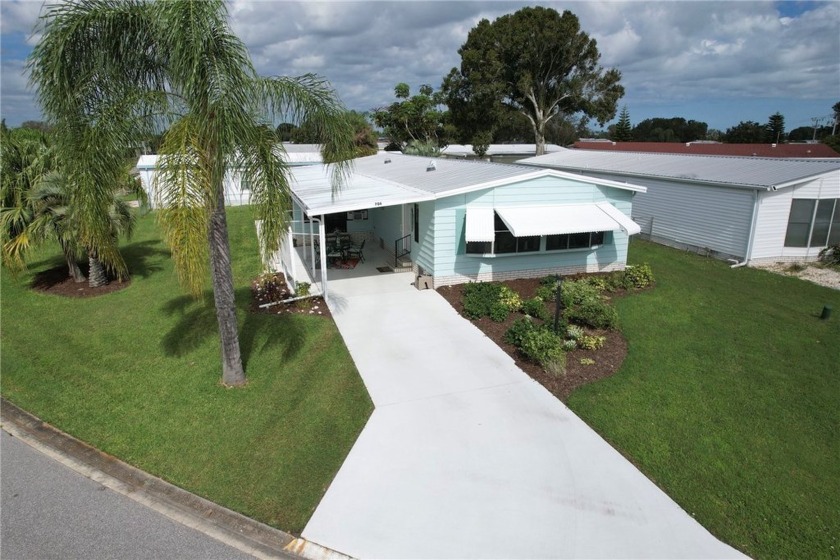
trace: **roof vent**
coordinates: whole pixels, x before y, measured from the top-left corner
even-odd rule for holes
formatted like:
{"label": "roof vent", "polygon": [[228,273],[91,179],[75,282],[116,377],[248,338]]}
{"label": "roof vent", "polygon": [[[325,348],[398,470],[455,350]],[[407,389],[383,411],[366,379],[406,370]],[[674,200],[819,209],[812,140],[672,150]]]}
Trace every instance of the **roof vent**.
{"label": "roof vent", "polygon": [[434,171],[436,170],[436,165],[434,161],[430,161],[426,169],[427,172]]}
{"label": "roof vent", "polygon": [[391,163],[391,159],[390,158],[386,158],[384,161],[384,164],[388,164]]}
{"label": "roof vent", "polygon": [[772,148],[776,148],[777,146],[778,145],[774,143],[772,144],[771,145]]}

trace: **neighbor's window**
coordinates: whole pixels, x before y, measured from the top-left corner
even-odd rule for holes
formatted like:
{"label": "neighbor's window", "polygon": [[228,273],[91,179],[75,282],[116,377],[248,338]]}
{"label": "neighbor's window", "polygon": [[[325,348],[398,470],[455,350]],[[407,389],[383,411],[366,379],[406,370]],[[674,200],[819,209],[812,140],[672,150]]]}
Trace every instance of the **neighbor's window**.
{"label": "neighbor's window", "polygon": [[793,199],[791,206],[785,240],[784,247],[822,247],[840,242],[840,205],[837,199]]}

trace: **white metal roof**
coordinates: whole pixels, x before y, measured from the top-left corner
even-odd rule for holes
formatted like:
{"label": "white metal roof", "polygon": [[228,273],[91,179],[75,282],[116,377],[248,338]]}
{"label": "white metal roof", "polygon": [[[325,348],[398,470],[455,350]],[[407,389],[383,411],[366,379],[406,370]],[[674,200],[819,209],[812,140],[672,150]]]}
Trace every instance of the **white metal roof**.
{"label": "white metal roof", "polygon": [[343,212],[410,203],[434,199],[434,194],[405,185],[356,172],[350,174],[346,182],[338,192],[333,192],[329,166],[323,165],[315,165],[292,168],[291,188],[295,196],[305,211],[311,216],[316,216],[321,214]]}
{"label": "white metal roof", "polygon": [[[322,163],[323,159],[320,149],[320,145],[314,144],[299,144],[283,143],[282,146],[284,150],[283,159],[288,163],[293,165],[300,164],[307,164]],[[138,160],[137,169],[155,169],[159,155],[152,154],[150,155],[141,155]]]}
{"label": "white metal roof", "polygon": [[[350,211],[424,201],[546,177],[551,177],[645,193],[646,188],[636,185],[565,172],[559,170],[472,160],[463,160],[409,156],[398,153],[381,152],[374,155],[353,160],[352,169],[344,186],[339,192],[333,193],[329,166],[323,164],[291,166],[291,188],[297,200],[309,215]],[[138,169],[155,169],[158,156],[141,156],[137,165]]]}
{"label": "white metal roof", "polygon": [[663,178],[667,179],[754,189],[776,189],[800,183],[820,175],[840,170],[840,159],[804,159],[716,156],[604,151],[592,150],[572,150],[564,148],[557,152],[518,161],[519,164],[559,169],[575,172],[596,172],[617,174],[633,177]]}
{"label": "white metal roof", "polygon": [[[536,144],[489,144],[486,154],[487,156],[500,155],[531,155],[536,153]],[[472,144],[451,144],[440,150],[442,154],[450,156],[462,156],[466,157],[475,155]],[[561,149],[561,146],[554,144],[545,144],[546,153],[554,152]]]}
{"label": "white metal roof", "polygon": [[503,164],[472,160],[455,160],[404,155],[399,153],[382,152],[376,155],[354,159],[353,170],[347,183],[339,193],[333,195],[325,166],[313,166],[321,171],[299,166],[292,169],[293,177],[292,188],[299,202],[310,215],[356,210],[428,200],[549,176],[645,193],[645,187],[603,179],[598,179],[551,169],[540,169],[512,164]]}

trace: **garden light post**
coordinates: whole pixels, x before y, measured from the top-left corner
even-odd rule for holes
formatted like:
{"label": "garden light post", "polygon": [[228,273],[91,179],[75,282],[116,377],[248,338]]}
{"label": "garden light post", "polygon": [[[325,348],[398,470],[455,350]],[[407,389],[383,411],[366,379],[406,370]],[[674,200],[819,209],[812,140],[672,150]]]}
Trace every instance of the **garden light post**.
{"label": "garden light post", "polygon": [[556,277],[556,301],[554,321],[554,330],[555,334],[560,334],[558,333],[559,327],[559,322],[562,310],[563,303],[562,300],[562,277],[558,274]]}

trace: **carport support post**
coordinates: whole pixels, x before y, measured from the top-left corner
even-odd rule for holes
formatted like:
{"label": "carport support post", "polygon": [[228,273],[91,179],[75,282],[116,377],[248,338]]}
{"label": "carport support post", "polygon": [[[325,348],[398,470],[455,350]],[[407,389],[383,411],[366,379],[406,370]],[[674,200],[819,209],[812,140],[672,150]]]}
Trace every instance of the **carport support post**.
{"label": "carport support post", "polygon": [[318,221],[318,226],[320,250],[320,261],[321,271],[322,289],[324,301],[328,303],[328,291],[326,250],[325,227],[324,216],[320,215]]}
{"label": "carport support post", "polygon": [[554,330],[555,334],[559,334],[559,322],[562,311],[562,277],[558,274],[556,277],[556,303],[554,321]]}

